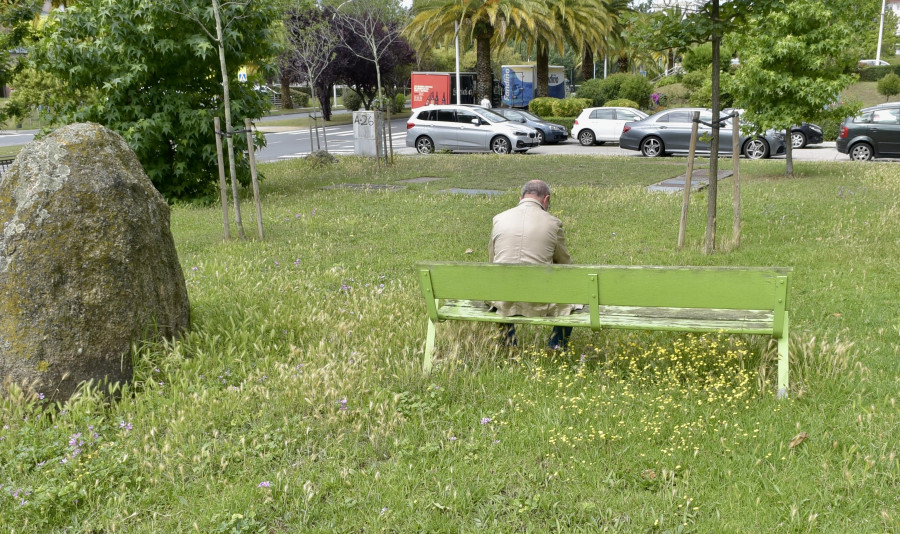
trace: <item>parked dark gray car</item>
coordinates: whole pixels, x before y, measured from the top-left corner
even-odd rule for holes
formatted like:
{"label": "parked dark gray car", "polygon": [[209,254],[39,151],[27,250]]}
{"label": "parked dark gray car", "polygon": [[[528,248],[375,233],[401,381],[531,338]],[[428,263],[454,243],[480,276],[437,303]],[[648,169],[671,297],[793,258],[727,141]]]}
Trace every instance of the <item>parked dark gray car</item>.
{"label": "parked dark gray car", "polygon": [[[619,142],[620,149],[639,150],[645,157],[655,157],[675,153],[688,153],[691,137],[693,112],[699,111],[701,121],[712,122],[712,111],[704,108],[674,108],[659,112],[639,121],[625,123]],[[784,134],[770,130],[759,136],[742,135],[740,139],[740,152],[750,159],[761,159],[785,153]],[[723,121],[720,130],[719,154],[724,155],[731,154],[732,144],[732,127],[730,121]],[[698,129],[699,135],[696,154],[709,154],[711,127],[701,124]]]}
{"label": "parked dark gray car", "polygon": [[900,156],[900,103],[895,102],[864,109],[854,117],[847,117],[841,126],[836,143],[837,152],[848,154],[851,160],[862,161],[880,157],[895,157]]}
{"label": "parked dark gray car", "polygon": [[539,144],[555,144],[564,141],[568,138],[568,131],[564,126],[546,121],[540,117],[527,111],[508,108],[492,108],[491,110],[505,117],[511,121],[521,123],[531,127],[537,130],[537,138]]}

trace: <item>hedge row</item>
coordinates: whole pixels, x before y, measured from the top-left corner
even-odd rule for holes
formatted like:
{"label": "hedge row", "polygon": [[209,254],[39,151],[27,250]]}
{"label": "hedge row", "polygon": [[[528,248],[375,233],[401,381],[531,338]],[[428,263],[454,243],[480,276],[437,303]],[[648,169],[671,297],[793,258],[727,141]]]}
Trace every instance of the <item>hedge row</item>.
{"label": "hedge row", "polygon": [[887,66],[873,66],[864,68],[860,70],[860,81],[878,81],[886,75],[892,72],[896,74],[900,75],[900,65],[889,65]]}

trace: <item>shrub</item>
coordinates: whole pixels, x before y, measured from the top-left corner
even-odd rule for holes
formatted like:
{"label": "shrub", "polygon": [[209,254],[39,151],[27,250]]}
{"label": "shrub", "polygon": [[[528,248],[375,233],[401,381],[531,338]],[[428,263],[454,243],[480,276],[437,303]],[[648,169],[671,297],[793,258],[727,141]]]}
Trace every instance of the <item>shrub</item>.
{"label": "shrub", "polygon": [[603,106],[610,107],[630,107],[638,109],[642,109],[640,105],[634,101],[629,99],[620,98],[611,100],[604,103]]}
{"label": "shrub", "polygon": [[309,106],[310,96],[307,92],[292,88],[290,92],[293,103],[296,107],[305,107]]}
{"label": "shrub", "polygon": [[348,111],[355,111],[360,109],[362,105],[362,99],[355,91],[351,90],[347,90],[342,98],[344,106]]}
{"label": "shrub", "polygon": [[683,54],[682,61],[683,68],[690,73],[696,71],[704,71],[712,65],[712,47],[711,43],[705,43],[693,47]]}
{"label": "shrub", "polygon": [[678,73],[677,75],[667,76],[659,80],[656,84],[656,89],[678,83],[680,83],[683,75]]}
{"label": "shrub", "polygon": [[406,98],[405,94],[401,93],[394,96],[393,102],[392,113],[399,113],[403,111],[406,102]]}
{"label": "shrub", "polygon": [[545,121],[558,124],[566,127],[568,131],[571,131],[576,117],[568,117],[550,116],[542,117]]}
{"label": "shrub", "polygon": [[862,68],[859,73],[860,77],[860,81],[877,81],[881,79],[889,73],[897,73],[900,69],[900,65],[895,66],[873,66]]}
{"label": "shrub", "polygon": [[706,70],[701,70],[697,71],[692,71],[683,75],[682,80],[682,84],[689,92],[693,92],[699,90],[707,79],[710,78],[710,73]]}
{"label": "shrub", "polygon": [[888,101],[894,95],[900,94],[900,76],[893,72],[891,72],[880,79],[877,83],[877,89],[879,93],[887,97]]}
{"label": "shrub", "polygon": [[653,91],[652,83],[644,76],[638,75],[627,75],[623,79],[618,93],[615,98],[631,100],[640,104],[640,106],[634,106],[640,108],[645,108],[649,106],[650,102],[650,96]]}
{"label": "shrub", "polygon": [[531,100],[528,107],[531,112],[542,117],[552,115],[555,104],[561,99],[550,97],[539,97]]}
{"label": "shrub", "polygon": [[599,106],[607,101],[618,97],[619,89],[625,76],[630,76],[626,74],[618,73],[620,74],[614,74],[605,79],[596,79],[588,80],[579,87],[578,97],[591,99],[594,106]]}
{"label": "shrub", "polygon": [[553,116],[566,117],[577,117],[584,108],[591,107],[593,103],[592,99],[582,98],[569,98],[565,99],[559,100],[553,103],[552,112]]}

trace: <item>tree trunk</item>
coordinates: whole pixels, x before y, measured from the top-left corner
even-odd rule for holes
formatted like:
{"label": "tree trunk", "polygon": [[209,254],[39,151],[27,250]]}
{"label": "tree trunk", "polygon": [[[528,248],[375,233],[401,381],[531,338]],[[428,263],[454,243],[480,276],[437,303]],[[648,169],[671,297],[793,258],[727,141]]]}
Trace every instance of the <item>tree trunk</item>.
{"label": "tree trunk", "polygon": [[593,51],[590,46],[586,45],[584,47],[582,62],[582,82],[589,80],[594,78],[594,56]]}
{"label": "tree trunk", "polygon": [[533,97],[545,97],[549,96],[549,45],[545,39],[538,39],[536,46],[536,58],[535,81]]}
{"label": "tree trunk", "polygon": [[293,109],[294,105],[291,97],[290,88],[290,82],[287,76],[283,75],[282,74],[280,84],[281,88],[282,104],[282,109]]}
{"label": "tree trunk", "polygon": [[[718,158],[719,149],[720,127],[718,121],[720,114],[720,46],[721,38],[714,29],[712,36],[712,135],[710,153],[707,225],[705,239],[705,252],[709,254],[715,251],[717,206]],[[717,23],[719,8],[719,0],[713,0],[712,13],[713,24]]]}
{"label": "tree trunk", "polygon": [[622,73],[627,73],[629,68],[629,58],[625,55],[620,55],[616,61],[617,72]]}
{"label": "tree trunk", "polygon": [[334,83],[329,83],[321,87],[318,92],[319,96],[319,101],[321,106],[323,117],[325,121],[330,121],[332,112],[331,99],[333,93]]}
{"label": "tree trunk", "polygon": [[475,27],[476,51],[476,69],[477,77],[476,88],[477,94],[475,100],[476,102],[485,97],[492,99],[492,79],[491,56],[490,41],[494,32],[494,27],[484,22],[477,22]]}
{"label": "tree trunk", "polygon": [[792,148],[791,129],[789,126],[785,131],[785,144],[786,166],[786,170],[785,172],[786,176],[793,176],[793,163]]}
{"label": "tree trunk", "polygon": [[240,209],[237,178],[232,131],[232,124],[230,106],[230,95],[222,27],[219,4],[218,0],[212,0],[216,27],[218,50],[222,75],[224,112],[225,116],[225,127],[230,174],[235,212],[235,222],[241,239],[245,238]]}

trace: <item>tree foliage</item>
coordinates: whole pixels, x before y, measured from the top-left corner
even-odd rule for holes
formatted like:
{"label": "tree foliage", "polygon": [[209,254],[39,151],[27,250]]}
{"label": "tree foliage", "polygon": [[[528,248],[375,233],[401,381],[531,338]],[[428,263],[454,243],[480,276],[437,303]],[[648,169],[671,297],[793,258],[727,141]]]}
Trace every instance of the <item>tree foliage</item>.
{"label": "tree foliage", "polygon": [[[172,12],[183,8],[184,3],[171,0],[83,0],[63,13],[53,13],[29,61],[61,81],[65,90],[50,96],[52,118],[59,122],[91,121],[101,123],[124,136],[154,184],[169,200],[214,196],[218,177],[212,117],[223,116],[221,74],[216,45],[195,21]],[[268,109],[266,98],[252,89],[254,80],[263,80],[270,60],[277,54],[271,34],[272,22],[278,14],[270,0],[248,3],[228,2],[221,7],[225,21],[241,17],[240,24],[229,25],[224,38],[229,78],[236,81],[239,67],[255,64],[249,83],[231,84],[231,110],[237,124],[242,124],[244,117],[258,118]],[[239,180],[249,184],[249,164],[244,156],[246,136],[234,136]],[[204,0],[190,0],[186,2],[208,27],[213,27],[212,14]],[[265,139],[260,135],[256,141],[262,145]],[[83,94],[94,95],[85,101]]]}
{"label": "tree foliage", "polygon": [[[779,0],[768,14],[755,16],[750,30],[734,35],[734,42],[741,53],[740,66],[736,71],[731,89],[737,106],[747,109],[747,119],[758,128],[784,129],[800,122],[823,119],[841,91],[855,80],[851,73],[857,59],[855,43],[861,30],[859,6],[856,0]],[[830,111],[843,116],[846,110]]]}
{"label": "tree foliage", "polygon": [[891,96],[900,94],[900,76],[892,72],[880,79],[877,83],[877,89],[879,93],[883,95],[889,100]]}

